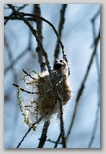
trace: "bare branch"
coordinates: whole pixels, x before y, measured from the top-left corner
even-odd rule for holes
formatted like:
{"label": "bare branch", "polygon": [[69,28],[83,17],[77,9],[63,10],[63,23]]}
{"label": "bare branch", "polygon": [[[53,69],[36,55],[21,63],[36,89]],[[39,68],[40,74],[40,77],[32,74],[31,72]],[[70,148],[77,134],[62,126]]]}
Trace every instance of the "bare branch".
{"label": "bare branch", "polygon": [[[38,58],[41,70],[41,72],[46,70],[46,68],[44,58],[43,53],[39,46],[39,44],[37,45],[38,47],[37,46],[36,50],[38,54]],[[42,29],[42,20],[41,20],[38,18],[33,19],[36,21],[37,29],[38,34],[41,41],[43,47],[43,42]],[[41,16],[41,14],[40,5],[38,4],[34,4],[34,14],[40,16]]]}
{"label": "bare branch", "polygon": [[[95,20],[98,16],[100,14],[100,10],[99,9],[91,20],[92,26],[93,39],[93,41],[95,41],[96,36],[95,25]],[[93,42],[94,43],[90,46],[93,47],[94,47],[96,42]]]}
{"label": "bare branch", "polygon": [[14,83],[13,86],[18,87],[16,88],[20,88],[21,91],[31,94],[39,94],[41,92],[34,92],[28,91],[22,88],[18,85]]}
{"label": "bare branch", "polygon": [[17,11],[19,11],[23,9],[24,8],[30,4],[24,4],[23,6],[17,7]]}
{"label": "bare branch", "polygon": [[[66,10],[67,4],[63,4],[62,7],[62,9],[60,11],[60,19],[59,23],[58,32],[61,39],[63,28],[63,26],[65,21],[65,17],[63,16],[65,16],[65,12]],[[56,58],[57,60],[58,58],[58,56],[60,51],[60,47],[59,40],[57,40],[57,42],[54,54],[54,62]]]}
{"label": "bare branch", "polygon": [[88,148],[91,148],[91,146],[94,140],[96,131],[97,130],[97,126],[99,117],[98,116],[100,109],[100,96],[99,98],[96,111],[94,124],[92,133],[91,138],[88,145]]}
{"label": "bare branch", "polygon": [[55,143],[54,148],[57,148],[57,146],[59,143],[61,137],[61,133],[60,133],[56,142]]}
{"label": "bare branch", "polygon": [[23,72],[28,76],[33,79],[35,79],[35,78],[31,76],[28,72],[25,71],[25,69],[23,69]]}
{"label": "bare branch", "polygon": [[97,18],[100,13],[100,8],[95,14],[93,18],[90,20],[93,21]]}
{"label": "bare branch", "polygon": [[[56,141],[54,141],[50,139],[46,139],[47,142],[50,142],[56,144]],[[58,144],[62,144],[60,141]],[[61,137],[60,136],[60,138],[61,138]]]}
{"label": "bare branch", "polygon": [[50,122],[51,121],[45,121],[44,124],[41,137],[40,140],[38,147],[39,148],[43,148],[44,145],[47,137],[47,133]]}
{"label": "bare branch", "polygon": [[86,73],[83,81],[78,94],[77,97],[76,101],[78,102],[81,95],[84,89],[84,85],[88,75],[91,65],[92,65],[93,59],[95,55],[97,50],[97,46],[100,38],[100,30],[99,33],[97,37],[96,39],[95,37],[95,41],[96,45],[94,49],[93,53],[90,60]]}

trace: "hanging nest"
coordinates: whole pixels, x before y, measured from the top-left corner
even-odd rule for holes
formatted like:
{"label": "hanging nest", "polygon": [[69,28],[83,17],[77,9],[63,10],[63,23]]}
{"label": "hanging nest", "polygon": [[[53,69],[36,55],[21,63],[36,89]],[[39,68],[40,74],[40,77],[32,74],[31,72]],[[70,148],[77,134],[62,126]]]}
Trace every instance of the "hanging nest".
{"label": "hanging nest", "polygon": [[[22,88],[15,84],[14,85],[18,87],[18,90],[17,95],[19,103],[20,109],[24,117],[24,121],[29,127],[41,117],[42,117],[43,120],[49,120],[54,113],[58,113],[58,115],[60,110],[59,107],[59,101],[56,96],[55,86],[54,88],[48,71],[45,71],[40,74],[39,74],[35,72],[29,74],[24,70],[23,69],[24,74],[24,78],[23,79],[25,83],[26,87],[26,90]],[[68,62],[67,62],[63,60],[56,60],[52,72],[53,77],[55,81],[55,84],[62,101],[62,105],[65,105],[72,97],[72,91],[70,86],[69,77],[69,71]],[[26,93],[24,97],[24,101],[22,101],[21,91],[26,92]],[[27,99],[29,96],[29,100],[26,101],[26,97]]]}

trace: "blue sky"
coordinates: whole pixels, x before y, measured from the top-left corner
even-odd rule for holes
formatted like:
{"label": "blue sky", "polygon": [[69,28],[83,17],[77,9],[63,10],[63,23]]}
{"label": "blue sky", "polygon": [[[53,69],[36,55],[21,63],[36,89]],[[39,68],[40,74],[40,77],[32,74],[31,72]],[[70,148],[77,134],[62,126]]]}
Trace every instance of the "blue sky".
{"label": "blue sky", "polygon": [[[91,20],[100,8],[100,4],[68,4],[66,11],[65,18],[65,22],[63,31],[62,36],[62,41],[64,45],[70,65],[71,72],[70,81],[73,91],[73,98],[69,101],[64,110],[64,115],[65,129],[67,133],[71,120],[74,110],[75,102],[77,94],[82,82],[91,56],[94,49],[92,46],[93,42],[92,25]],[[68,142],[67,147],[72,148],[87,148],[89,141],[91,137],[95,119],[98,101],[98,78],[96,62],[96,56],[95,56],[87,79],[85,83],[85,88],[83,94],[80,99],[77,110],[76,116]],[[11,85],[14,83],[14,78],[13,73],[10,69],[5,75],[4,82],[4,93],[7,97],[9,94],[9,99],[5,99],[4,106],[4,148],[15,148],[27,130],[28,129],[23,122],[23,117],[20,112],[17,100],[16,92],[16,88]],[[10,47],[10,51],[12,55],[12,59],[14,60],[26,49],[29,42],[29,30],[27,26],[21,21],[14,20],[7,23],[4,29],[5,34],[7,38],[8,43]],[[35,70],[40,73],[40,68],[38,63],[37,54],[35,53],[36,43],[34,37],[31,37],[32,41],[32,53],[28,52],[15,64],[14,68],[17,78],[18,83],[23,86],[22,77],[22,70],[23,68],[28,71]],[[53,66],[54,54],[55,47],[57,39],[52,29],[45,23],[43,23],[43,40],[44,48],[48,54],[51,66]],[[41,10],[42,16],[48,20],[58,29],[59,18],[60,14],[61,4],[41,4]],[[40,136],[43,124],[42,122],[37,128],[36,132],[31,132],[26,138],[22,144],[21,148],[36,148],[39,141],[38,139]],[[51,118],[51,122],[48,133],[48,137],[52,140],[56,140],[59,133],[59,121],[55,115]],[[98,118],[97,128],[94,141],[92,145],[93,148],[100,148],[100,113],[98,113],[99,120]],[[4,48],[4,65],[5,69],[10,65],[10,61],[7,52],[7,48]],[[100,15],[98,15],[95,21],[95,25],[96,35],[97,37],[100,27]],[[32,13],[32,5],[28,5],[23,11],[28,13]],[[97,50],[97,56],[100,66],[100,41]],[[45,147],[49,148],[53,148],[53,143],[46,142]],[[10,11],[6,9],[4,12],[4,15],[9,15]],[[59,58],[62,59],[62,55],[60,52]],[[11,143],[10,141],[14,141]]]}

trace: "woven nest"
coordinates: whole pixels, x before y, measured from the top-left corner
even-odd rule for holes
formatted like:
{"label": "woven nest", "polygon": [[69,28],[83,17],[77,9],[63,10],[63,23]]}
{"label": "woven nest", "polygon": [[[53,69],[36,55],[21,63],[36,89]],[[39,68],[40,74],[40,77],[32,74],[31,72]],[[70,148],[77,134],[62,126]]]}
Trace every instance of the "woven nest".
{"label": "woven nest", "polygon": [[[36,88],[37,93],[35,94],[31,94],[32,98],[32,100],[23,104],[23,103],[21,100],[20,95],[21,89],[19,88],[20,91],[18,91],[18,99],[20,103],[20,108],[24,116],[24,121],[29,127],[32,124],[41,117],[43,117],[44,120],[47,120],[51,118],[51,117],[54,113],[58,113],[58,115],[60,110],[59,107],[60,106],[59,103],[60,103],[56,95],[56,92],[55,87],[53,87],[51,79],[49,74],[48,71],[45,71],[40,74],[36,74],[36,72],[31,79],[31,75],[27,81],[24,77],[25,84],[27,85],[27,89],[35,90]],[[72,92],[69,80],[69,72],[68,63],[62,60],[59,61],[57,60],[52,71],[52,73],[58,93],[61,98],[62,102],[61,100],[62,105],[68,104],[67,103],[72,96]],[[36,94],[36,98],[35,96]]]}

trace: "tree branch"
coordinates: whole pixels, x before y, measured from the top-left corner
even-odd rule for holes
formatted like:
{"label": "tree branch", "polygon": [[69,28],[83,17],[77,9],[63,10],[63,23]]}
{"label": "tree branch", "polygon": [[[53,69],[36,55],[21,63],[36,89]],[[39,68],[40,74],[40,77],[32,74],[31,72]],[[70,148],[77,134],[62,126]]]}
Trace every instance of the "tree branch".
{"label": "tree branch", "polygon": [[55,143],[54,148],[57,148],[57,146],[59,143],[61,137],[61,133],[60,133],[56,142]]}
{"label": "tree branch", "polygon": [[40,139],[40,141],[38,147],[39,148],[43,148],[44,145],[47,137],[47,133],[50,122],[51,121],[45,121],[44,124],[42,132]]}
{"label": "tree branch", "polygon": [[[58,32],[61,39],[63,28],[63,26],[65,21],[65,17],[63,16],[65,16],[65,12],[67,7],[67,4],[63,4],[62,7],[62,9],[60,11],[60,19],[59,23]],[[58,58],[58,56],[60,51],[60,47],[59,40],[57,40],[57,42],[54,54],[54,59],[55,57],[54,62],[56,58],[57,60]]]}
{"label": "tree branch", "polygon": [[21,91],[31,94],[40,94],[40,92],[34,92],[28,91],[22,88],[18,85],[14,83],[13,86],[14,86],[18,88],[20,88]]}
{"label": "tree branch", "polygon": [[[44,58],[43,53],[38,43],[37,47],[38,46],[36,49],[36,50],[38,54],[38,60],[40,65],[41,71],[41,72],[46,70],[46,68]],[[42,29],[42,20],[41,20],[38,18],[34,18],[35,22],[36,20],[37,30],[38,34],[41,41],[43,47],[43,42]],[[38,4],[34,4],[34,14],[40,16],[41,16],[41,14],[40,5]]]}

